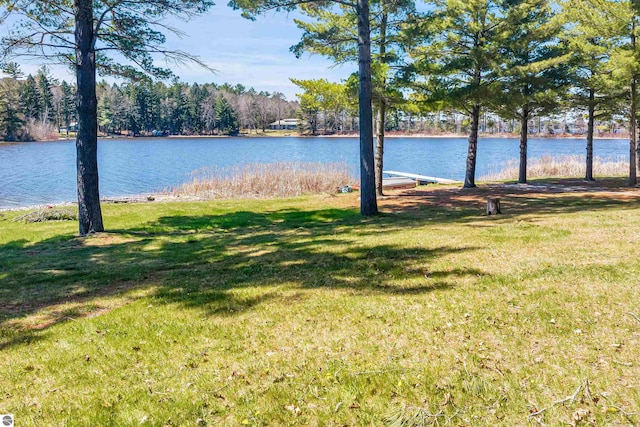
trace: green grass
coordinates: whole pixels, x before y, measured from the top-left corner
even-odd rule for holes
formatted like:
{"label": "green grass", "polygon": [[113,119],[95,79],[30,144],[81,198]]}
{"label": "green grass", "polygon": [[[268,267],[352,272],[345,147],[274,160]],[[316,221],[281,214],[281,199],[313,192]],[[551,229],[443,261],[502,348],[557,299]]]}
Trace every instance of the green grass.
{"label": "green grass", "polygon": [[16,425],[120,426],[135,425],[437,425],[466,426],[567,425],[635,425],[640,423],[640,322],[630,314],[640,315],[640,204],[637,197],[567,195],[503,198],[504,216],[483,217],[481,203],[456,200],[451,206],[418,199],[389,201],[379,217],[364,219],[357,214],[355,195],[306,197],[286,200],[104,205],[107,233],[80,240],[74,222],[17,223],[11,220],[23,213],[5,211],[0,219],[0,411],[16,414]]}

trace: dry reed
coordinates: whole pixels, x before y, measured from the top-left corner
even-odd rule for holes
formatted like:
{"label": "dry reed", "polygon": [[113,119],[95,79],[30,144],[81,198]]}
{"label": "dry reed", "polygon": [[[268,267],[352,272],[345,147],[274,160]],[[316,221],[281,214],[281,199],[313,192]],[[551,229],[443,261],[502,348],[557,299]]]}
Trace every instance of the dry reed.
{"label": "dry reed", "polygon": [[248,164],[225,168],[207,168],[194,171],[192,180],[170,190],[171,195],[189,196],[208,199],[249,198],[291,197],[306,194],[329,193],[336,193],[339,187],[349,184],[353,184],[355,180],[353,168],[346,163],[315,163],[293,162],[278,162],[263,164]]}
{"label": "dry reed", "polygon": [[[586,161],[585,156],[579,155],[570,155],[554,156],[548,155],[540,158],[530,159],[527,166],[527,178],[546,177],[584,177],[586,173]],[[599,176],[622,176],[628,174],[629,168],[629,163],[621,157],[615,158],[604,158],[596,156],[593,162],[593,174]],[[518,179],[519,165],[519,159],[512,159],[502,164],[501,169],[497,172],[492,171],[479,179],[484,181],[496,181]]]}
{"label": "dry reed", "polygon": [[26,134],[25,139],[29,140],[40,141],[55,140],[59,139],[59,134],[56,126],[49,122],[44,122],[33,119],[29,119],[25,127]]}

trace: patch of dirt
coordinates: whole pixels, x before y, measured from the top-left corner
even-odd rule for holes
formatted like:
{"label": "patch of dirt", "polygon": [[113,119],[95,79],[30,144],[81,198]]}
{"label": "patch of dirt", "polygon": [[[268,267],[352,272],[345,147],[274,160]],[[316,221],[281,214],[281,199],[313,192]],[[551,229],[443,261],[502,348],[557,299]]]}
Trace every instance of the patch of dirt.
{"label": "patch of dirt", "polygon": [[448,208],[467,208],[474,207],[482,210],[486,205],[487,198],[499,198],[509,201],[521,209],[526,209],[526,199],[535,200],[569,198],[581,198],[614,202],[633,201],[640,201],[640,188],[624,187],[624,182],[619,179],[612,179],[593,182],[588,182],[578,179],[566,179],[564,180],[548,180],[526,184],[482,184],[475,188],[465,189],[458,187],[448,187],[431,186],[405,190],[387,191],[387,197],[379,199],[378,204],[383,210],[400,211],[427,205]]}

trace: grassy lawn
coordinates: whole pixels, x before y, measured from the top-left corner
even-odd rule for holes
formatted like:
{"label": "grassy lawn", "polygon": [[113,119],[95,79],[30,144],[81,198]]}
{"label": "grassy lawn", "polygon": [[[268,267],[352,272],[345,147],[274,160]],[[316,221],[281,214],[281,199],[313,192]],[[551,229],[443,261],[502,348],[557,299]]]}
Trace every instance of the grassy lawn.
{"label": "grassy lawn", "polygon": [[[638,425],[640,421],[640,229],[640,190],[579,189],[565,193],[485,187],[468,191],[426,188],[383,200],[381,216],[364,219],[357,214],[357,195],[317,196],[280,200],[104,205],[108,233],[76,239],[74,222],[13,223],[19,212],[2,212],[0,228],[0,413],[14,413],[19,426],[345,425],[525,426],[530,425]],[[483,216],[485,196],[500,193],[504,216]]]}

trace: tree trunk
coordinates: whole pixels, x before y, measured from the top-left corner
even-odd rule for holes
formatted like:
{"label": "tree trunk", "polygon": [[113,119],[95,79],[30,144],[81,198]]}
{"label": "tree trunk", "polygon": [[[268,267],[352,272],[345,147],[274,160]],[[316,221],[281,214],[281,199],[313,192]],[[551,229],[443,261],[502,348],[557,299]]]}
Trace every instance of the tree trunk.
{"label": "tree trunk", "polygon": [[376,123],[377,133],[376,138],[375,161],[376,196],[384,196],[383,189],[383,166],[384,144],[384,130],[385,122],[384,117],[386,113],[386,107],[384,101],[381,101],[378,110]]}
{"label": "tree trunk", "polygon": [[518,182],[522,184],[527,184],[527,162],[528,130],[529,110],[529,106],[525,105],[523,108],[521,119],[520,146],[520,154],[519,177]]}
{"label": "tree trunk", "polygon": [[500,202],[500,198],[488,198],[487,201],[486,216],[501,214]]}
{"label": "tree trunk", "polygon": [[[634,72],[631,83],[631,94],[630,121],[629,125],[630,131],[630,161],[629,186],[637,186],[636,166],[637,134],[637,122],[636,118],[637,108],[637,76]],[[635,32],[636,24],[635,17],[632,21],[631,42],[634,53],[636,50],[636,39]]]}
{"label": "tree trunk", "polygon": [[630,120],[629,128],[630,132],[630,161],[629,186],[637,186],[636,165],[637,135],[636,112],[637,114],[637,77],[634,75],[632,79],[631,88],[631,97]]}
{"label": "tree trunk", "polygon": [[[384,196],[383,189],[383,166],[384,142],[386,123],[386,101],[385,97],[386,85],[386,76],[383,76],[381,84],[379,105],[376,123],[377,131],[376,139],[375,162],[376,190],[377,196]],[[386,30],[388,15],[386,11],[383,11],[380,28],[379,52],[380,56],[379,60],[381,64],[386,64]]]}
{"label": "tree trunk", "polygon": [[76,67],[77,87],[76,104],[78,116],[78,125],[76,143],[79,233],[82,237],[91,233],[104,231],[100,202],[99,191],[97,154],[97,109],[96,86],[96,70],[93,25],[93,0],[74,0],[76,53]]}
{"label": "tree trunk", "polygon": [[471,131],[468,140],[468,154],[466,164],[466,169],[465,180],[463,188],[472,188],[476,187],[475,182],[475,176],[476,162],[478,139],[478,134],[480,110],[481,109],[479,104],[475,104],[472,109],[471,120]]}
{"label": "tree trunk", "polygon": [[588,119],[587,140],[587,144],[586,151],[587,149],[586,160],[586,171],[585,180],[590,181],[594,181],[593,174],[593,149],[594,127],[595,103],[595,90],[590,87],[589,92]]}
{"label": "tree trunk", "polygon": [[357,0],[358,35],[359,59],[359,117],[360,139],[360,164],[361,182],[360,195],[361,215],[366,216],[374,215],[378,213],[375,189],[374,157],[373,152],[373,128],[372,105],[371,58],[369,9],[369,0]]}

